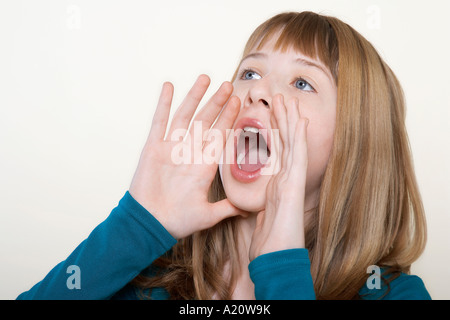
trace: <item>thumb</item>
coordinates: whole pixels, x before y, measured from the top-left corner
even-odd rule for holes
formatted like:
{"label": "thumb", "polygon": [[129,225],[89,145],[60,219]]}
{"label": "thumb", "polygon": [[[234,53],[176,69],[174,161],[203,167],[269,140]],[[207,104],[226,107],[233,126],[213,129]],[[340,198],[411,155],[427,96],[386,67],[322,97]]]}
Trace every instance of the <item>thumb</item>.
{"label": "thumb", "polygon": [[265,210],[260,211],[257,215],[256,224],[256,226],[260,226],[262,223],[264,218],[265,212]]}
{"label": "thumb", "polygon": [[264,220],[265,214],[265,210],[261,210],[257,215],[256,220],[255,230],[261,230]]}
{"label": "thumb", "polygon": [[227,199],[223,199],[223,200],[210,204],[212,213],[211,217],[213,220],[213,225],[227,218],[240,215],[240,216],[247,217],[249,214],[249,212],[244,211],[236,207]]}

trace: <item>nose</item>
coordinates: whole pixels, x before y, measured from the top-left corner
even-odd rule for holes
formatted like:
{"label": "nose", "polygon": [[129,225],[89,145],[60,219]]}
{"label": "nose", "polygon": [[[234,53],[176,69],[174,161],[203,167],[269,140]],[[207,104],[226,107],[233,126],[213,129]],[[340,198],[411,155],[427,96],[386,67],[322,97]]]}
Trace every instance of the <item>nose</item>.
{"label": "nose", "polygon": [[266,77],[266,79],[261,79],[252,81],[252,83],[248,91],[244,101],[244,107],[250,107],[261,106],[270,109],[272,104],[272,89],[270,83]]}

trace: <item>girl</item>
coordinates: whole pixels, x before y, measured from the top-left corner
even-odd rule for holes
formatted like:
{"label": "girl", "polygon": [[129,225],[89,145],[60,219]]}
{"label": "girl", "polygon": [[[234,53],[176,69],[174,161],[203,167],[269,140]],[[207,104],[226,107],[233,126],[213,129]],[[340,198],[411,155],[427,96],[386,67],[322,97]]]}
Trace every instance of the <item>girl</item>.
{"label": "girl", "polygon": [[[408,274],[412,263],[424,251],[426,230],[423,208],[415,179],[405,126],[405,106],[401,88],[395,76],[370,43],[348,25],[335,18],[308,12],[279,14],[260,25],[250,37],[231,83],[225,82],[198,113],[194,114],[209,84],[208,76],[200,76],[167,126],[174,86],[164,83],[149,135],[129,190],[112,212],[69,257],[58,265],[40,283],[18,297],[25,299],[126,299],[130,298],[181,299],[431,299],[420,278]],[[181,147],[191,155],[191,162],[174,162],[174,149]],[[368,282],[368,270],[381,270],[380,281]],[[213,153],[213,161],[196,161],[212,150],[225,151]]]}

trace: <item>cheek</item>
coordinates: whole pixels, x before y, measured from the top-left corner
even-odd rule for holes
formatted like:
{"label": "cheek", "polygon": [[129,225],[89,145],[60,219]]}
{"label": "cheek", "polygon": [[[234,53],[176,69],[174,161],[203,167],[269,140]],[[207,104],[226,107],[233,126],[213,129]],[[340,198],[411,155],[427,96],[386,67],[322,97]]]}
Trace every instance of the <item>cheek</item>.
{"label": "cheek", "polygon": [[332,122],[325,126],[314,125],[314,123],[308,127],[307,137],[308,153],[308,179],[312,185],[316,185],[319,183],[325,171],[332,148],[334,135],[334,122]]}
{"label": "cheek", "polygon": [[237,97],[240,99],[241,103],[241,108],[242,108],[246,97],[248,92],[249,88],[244,85],[240,83],[233,82],[233,90],[232,95]]}
{"label": "cheek", "polygon": [[312,126],[308,127],[307,136],[308,152],[308,156],[311,151],[311,155],[321,155],[324,157],[328,157],[332,147],[334,134],[334,130],[330,130],[329,128],[317,127]]}

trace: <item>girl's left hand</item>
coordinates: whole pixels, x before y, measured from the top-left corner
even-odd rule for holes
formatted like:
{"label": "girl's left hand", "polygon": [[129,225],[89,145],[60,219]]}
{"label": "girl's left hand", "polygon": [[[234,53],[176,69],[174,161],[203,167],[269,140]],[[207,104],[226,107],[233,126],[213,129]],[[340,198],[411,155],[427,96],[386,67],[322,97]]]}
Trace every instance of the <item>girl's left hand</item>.
{"label": "girl's left hand", "polygon": [[305,244],[304,227],[304,208],[307,165],[307,152],[306,131],[309,120],[301,117],[299,111],[299,103],[297,99],[292,99],[285,105],[283,96],[278,95],[273,98],[273,104],[275,119],[279,129],[282,151],[278,146],[278,161],[280,161],[280,171],[271,178],[266,189],[266,209],[258,213],[257,220],[249,252],[250,261],[263,254],[287,249],[304,248]]}

